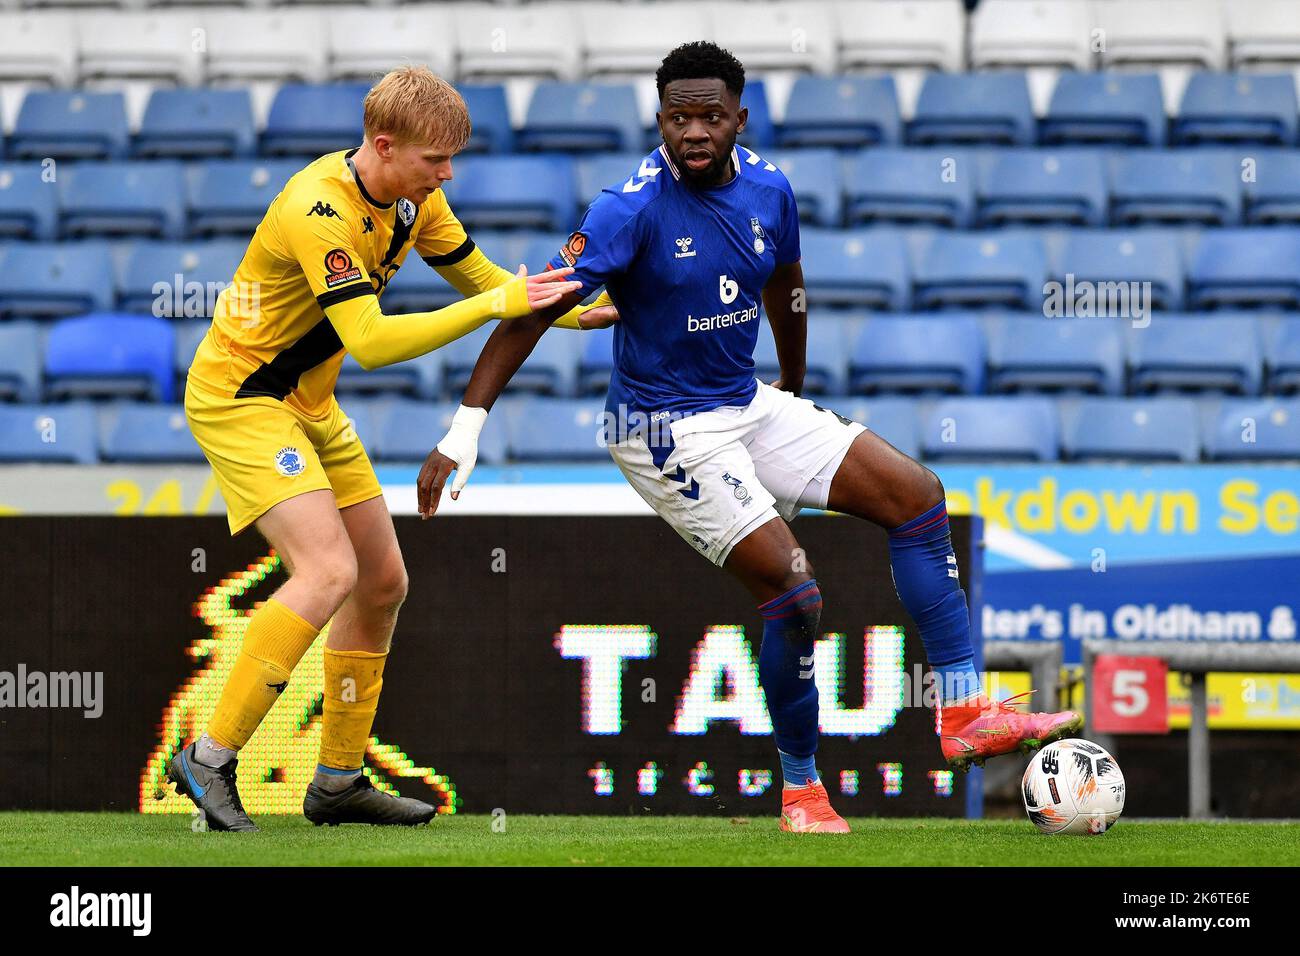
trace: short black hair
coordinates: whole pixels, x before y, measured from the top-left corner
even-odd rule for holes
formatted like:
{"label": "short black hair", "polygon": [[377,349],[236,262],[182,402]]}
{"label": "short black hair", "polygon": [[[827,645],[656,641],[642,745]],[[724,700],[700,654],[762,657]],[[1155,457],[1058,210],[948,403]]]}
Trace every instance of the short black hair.
{"label": "short black hair", "polygon": [[745,70],[739,60],[728,51],[709,41],[693,41],[681,45],[674,49],[665,57],[656,73],[656,86],[661,101],[667,85],[677,80],[714,78],[721,79],[729,91],[739,97],[743,91],[745,80]]}

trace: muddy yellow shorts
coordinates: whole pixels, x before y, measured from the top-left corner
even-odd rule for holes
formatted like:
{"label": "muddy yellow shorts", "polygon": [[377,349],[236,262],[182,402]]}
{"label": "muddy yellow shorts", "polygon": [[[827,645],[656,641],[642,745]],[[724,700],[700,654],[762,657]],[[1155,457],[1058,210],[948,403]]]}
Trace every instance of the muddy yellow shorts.
{"label": "muddy yellow shorts", "polygon": [[189,427],[211,465],[227,507],[229,526],[233,537],[278,503],[309,491],[332,489],[340,509],[382,495],[382,490],[366,452],[351,423],[335,399],[331,398],[330,410],[322,420],[310,420],[285,403],[270,397],[227,398],[190,382],[186,389],[184,406]]}

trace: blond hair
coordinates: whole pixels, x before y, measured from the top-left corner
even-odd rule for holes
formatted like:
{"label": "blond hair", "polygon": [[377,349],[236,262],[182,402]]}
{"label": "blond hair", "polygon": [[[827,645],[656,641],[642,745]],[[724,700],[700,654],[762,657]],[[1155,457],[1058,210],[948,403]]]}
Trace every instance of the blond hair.
{"label": "blond hair", "polygon": [[425,67],[407,66],[390,71],[369,91],[364,101],[363,124],[366,138],[371,139],[378,134],[387,134],[399,143],[444,147],[453,153],[463,150],[470,140],[471,125],[467,107],[463,99],[453,86]]}

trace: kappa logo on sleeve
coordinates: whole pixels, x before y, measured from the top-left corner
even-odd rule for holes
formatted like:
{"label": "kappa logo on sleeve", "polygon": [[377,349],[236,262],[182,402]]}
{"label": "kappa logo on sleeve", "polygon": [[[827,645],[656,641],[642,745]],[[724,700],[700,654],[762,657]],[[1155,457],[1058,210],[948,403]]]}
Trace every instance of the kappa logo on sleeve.
{"label": "kappa logo on sleeve", "polygon": [[571,267],[575,266],[585,249],[587,238],[582,232],[573,232],[560,251],[560,256],[565,263]]}
{"label": "kappa logo on sleeve", "polygon": [[326,287],[331,288],[361,278],[361,270],[355,267],[349,254],[344,249],[336,248],[326,254],[324,261],[327,274],[325,280]]}

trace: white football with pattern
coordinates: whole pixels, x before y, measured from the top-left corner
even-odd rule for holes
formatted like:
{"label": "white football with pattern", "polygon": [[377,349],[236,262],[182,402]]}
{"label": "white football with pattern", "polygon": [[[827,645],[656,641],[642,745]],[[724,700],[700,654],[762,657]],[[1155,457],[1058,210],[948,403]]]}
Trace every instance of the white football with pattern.
{"label": "white football with pattern", "polygon": [[1096,835],[1103,833],[1117,821],[1124,807],[1125,782],[1117,762],[1106,750],[1093,742],[1080,739],[1067,739],[1046,746],[1032,758],[1022,777],[1022,797],[1028,817],[1041,832],[1048,834]]}

